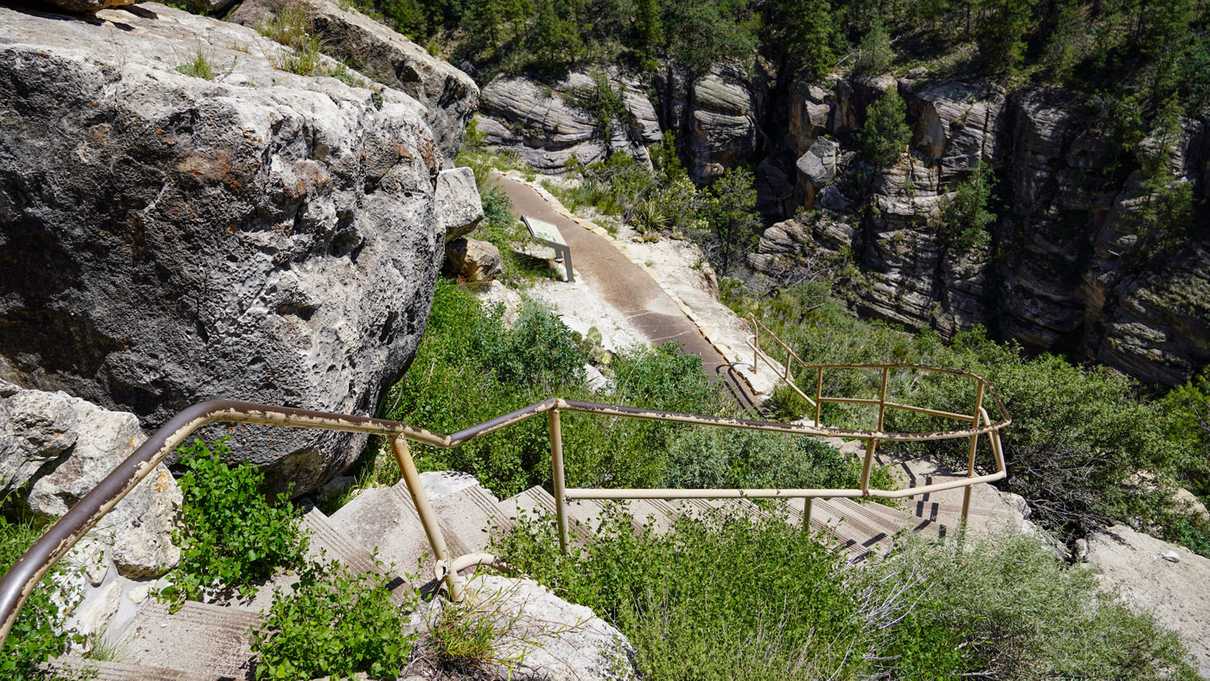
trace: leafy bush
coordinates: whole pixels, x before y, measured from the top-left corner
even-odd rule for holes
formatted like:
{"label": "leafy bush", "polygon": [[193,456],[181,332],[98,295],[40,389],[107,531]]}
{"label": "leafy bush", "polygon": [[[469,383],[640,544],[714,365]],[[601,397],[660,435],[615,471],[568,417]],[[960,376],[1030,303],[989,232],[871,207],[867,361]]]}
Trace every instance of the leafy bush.
{"label": "leafy bush", "polygon": [[[861,462],[840,452],[816,439],[782,434],[718,428],[697,428],[682,433],[670,443],[669,486],[692,488],[725,488],[745,486],[764,488],[782,487],[805,488],[860,488]],[[871,474],[871,486],[877,489],[892,489],[893,482],[888,472],[879,467]]]}
{"label": "leafy bush", "polygon": [[[64,596],[53,580],[60,570],[55,568],[31,593],[3,646],[0,657],[0,678],[22,681],[47,678],[38,668],[42,663],[65,652],[72,636],[63,632],[64,616],[60,609]],[[31,521],[11,521],[0,514],[0,574],[6,573],[42,533]]]}
{"label": "leafy bush", "polygon": [[714,181],[709,188],[709,198],[704,211],[711,232],[703,244],[711,263],[720,274],[728,274],[737,263],[755,244],[761,224],[757,210],[757,194],[754,176],[751,171],[741,167],[728,170]]}
{"label": "leafy bush", "polygon": [[263,622],[253,633],[252,648],[257,657],[255,679],[290,681],[328,676],[334,679],[351,679],[356,674],[365,672],[371,679],[393,680],[399,677],[411,654],[415,636],[404,632],[408,612],[415,607],[415,601],[400,605],[391,601],[390,577],[372,573],[355,574],[338,562],[311,564],[301,571],[300,578],[289,592],[275,591],[273,602]]}
{"label": "leafy bush", "polygon": [[636,649],[639,671],[648,679],[719,679],[852,678],[865,664],[851,643],[861,638],[864,625],[859,602],[843,585],[839,559],[798,530],[776,520],[760,521],[720,517],[703,521],[681,519],[672,533],[661,535],[633,531],[626,515],[616,513],[608,517],[601,531],[584,549],[562,556],[549,522],[520,524],[498,547],[498,554],[518,569],[538,579],[562,597],[587,606],[619,627]]}
{"label": "leafy bush", "polygon": [[1020,534],[966,545],[956,542],[927,545],[917,541],[861,577],[875,583],[915,585],[914,606],[901,624],[893,629],[885,656],[897,658],[897,678],[922,679],[960,678],[972,674],[1006,680],[1070,678],[1103,679],[1198,679],[1176,634],[1159,627],[1149,615],[1134,614],[1114,596],[1099,590],[1096,576],[1088,569],[1063,565],[1038,539]]}
{"label": "leafy bush", "polygon": [[888,559],[860,568],[849,568],[810,537],[776,519],[758,521],[721,517],[678,521],[673,532],[660,536],[632,529],[626,516],[615,512],[586,546],[562,556],[549,522],[523,522],[499,541],[498,555],[568,599],[589,606],[620,628],[637,650],[638,667],[647,679],[848,679],[955,680],[976,676],[1001,679],[1098,678],[1197,679],[1176,636],[1124,607],[1115,597],[1098,591],[1094,575],[1081,568],[1068,568],[1033,537],[1014,536],[992,541],[926,544],[914,539]]}
{"label": "leafy bush", "polygon": [[178,607],[186,600],[200,600],[204,595],[248,598],[279,569],[301,567],[308,541],[297,525],[298,513],[284,492],[271,501],[265,492],[262,472],[255,465],[243,463],[231,468],[224,460],[230,453],[226,439],[208,443],[196,438],[191,444],[181,445],[179,465],[186,471],[178,480],[183,497],[180,528],[174,533],[173,541],[181,548],[181,564],[167,576],[171,583],[160,591],[160,597]]}

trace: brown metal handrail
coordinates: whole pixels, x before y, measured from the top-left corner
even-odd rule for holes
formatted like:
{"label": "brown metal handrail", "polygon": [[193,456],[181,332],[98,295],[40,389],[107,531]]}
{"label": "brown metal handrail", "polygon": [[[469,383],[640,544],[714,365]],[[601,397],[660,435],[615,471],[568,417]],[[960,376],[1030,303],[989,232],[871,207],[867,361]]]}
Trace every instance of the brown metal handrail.
{"label": "brown metal handrail", "polygon": [[[898,433],[877,431],[865,431],[757,420],[724,418],[550,398],[446,436],[393,421],[218,399],[194,405],[170,419],[47,530],[0,580],[0,647],[6,638],[24,602],[46,573],[93,527],[197,429],[220,422],[366,433],[389,437],[404,480],[419,515],[437,563],[438,576],[444,580],[452,600],[462,597],[458,570],[493,559],[484,553],[451,558],[436,516],[419,483],[419,476],[408,448],[408,440],[449,449],[541,414],[547,414],[558,529],[561,546],[565,551],[568,543],[567,501],[578,499],[704,498],[806,498],[805,528],[809,525],[810,500],[816,497],[902,497],[959,487],[977,484],[1002,479],[1006,474],[998,431],[1011,422],[1006,418],[994,423],[981,407],[966,429],[936,433]],[[860,489],[606,489],[566,488],[560,411],[575,411],[609,416],[793,434],[895,441],[971,438],[970,470],[967,479],[892,491],[868,489],[873,446],[868,451]],[[973,463],[978,436],[988,435],[996,461],[997,473],[975,477]]]}
{"label": "brown metal handrail", "polygon": [[[1001,418],[989,438],[996,456],[998,472],[1002,477],[1006,475],[999,438],[998,431],[1011,423],[1006,407],[984,377],[969,371],[904,363],[808,363],[774,332],[753,315],[747,318],[754,338],[747,343],[754,353],[753,369],[757,369],[762,358],[776,374],[778,368],[773,358],[760,348],[762,331],[785,351],[785,358],[777,379],[813,406],[815,426],[822,426],[822,404],[831,403],[877,407],[877,432],[883,429],[887,409],[909,411],[973,424],[977,427],[981,420],[990,426],[990,418],[984,406],[985,397],[990,396]],[[903,369],[927,373],[940,373],[970,379],[974,385],[975,401],[973,414],[963,414],[901,403],[887,399],[890,371]],[[878,399],[829,396],[823,394],[824,373],[826,369],[880,370],[881,377]],[[864,437],[868,448],[863,461],[862,490],[868,494],[869,473],[879,441],[896,439],[871,434]],[[791,369],[792,364],[815,372],[815,399],[810,398],[793,379]],[[971,433],[968,454],[968,478],[973,478],[978,436],[969,429],[965,431],[949,431],[953,433]],[[970,507],[971,488],[968,484],[964,490],[961,518],[961,524],[965,526]],[[929,439],[942,439],[948,436],[942,433],[931,433]]]}

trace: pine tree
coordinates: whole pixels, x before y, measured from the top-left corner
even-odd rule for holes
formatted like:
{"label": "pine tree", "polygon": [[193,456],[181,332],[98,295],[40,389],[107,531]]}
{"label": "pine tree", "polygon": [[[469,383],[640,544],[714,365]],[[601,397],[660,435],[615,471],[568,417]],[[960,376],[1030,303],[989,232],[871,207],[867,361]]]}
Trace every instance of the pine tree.
{"label": "pine tree", "polygon": [[977,27],[976,38],[981,62],[988,73],[1004,76],[1012,75],[1023,64],[1027,45],[1026,39],[1035,22],[1034,10],[1038,0],[984,0]]}
{"label": "pine tree", "polygon": [[874,75],[884,73],[888,70],[894,60],[894,53],[889,35],[880,20],[876,18],[872,23],[870,28],[859,44],[857,60],[855,66],[856,71],[861,74]]}
{"label": "pine tree", "polygon": [[877,168],[886,169],[895,163],[911,140],[911,130],[907,123],[906,106],[902,98],[896,90],[892,89],[882,96],[867,109],[865,122],[860,137],[860,142],[865,159]]}
{"label": "pine tree", "polygon": [[560,13],[563,3],[556,4],[555,0],[538,0],[533,24],[525,40],[525,47],[531,59],[530,63],[533,68],[543,75],[551,77],[559,75],[578,57],[582,50],[580,35],[574,23]]}
{"label": "pine tree", "polygon": [[760,220],[756,211],[757,195],[753,174],[745,168],[739,167],[727,171],[710,186],[711,197],[706,210],[715,241],[715,260],[720,276],[729,273],[738,259],[756,241]]}
{"label": "pine tree", "polygon": [[813,79],[823,78],[835,65],[836,58],[832,48],[835,37],[835,25],[832,17],[830,0],[771,0],[766,6],[764,12],[764,37],[782,66],[782,71],[789,75],[803,71]]}
{"label": "pine tree", "polygon": [[662,9],[660,0],[636,0],[633,49],[643,59],[654,59],[658,50],[664,41],[662,15]]}

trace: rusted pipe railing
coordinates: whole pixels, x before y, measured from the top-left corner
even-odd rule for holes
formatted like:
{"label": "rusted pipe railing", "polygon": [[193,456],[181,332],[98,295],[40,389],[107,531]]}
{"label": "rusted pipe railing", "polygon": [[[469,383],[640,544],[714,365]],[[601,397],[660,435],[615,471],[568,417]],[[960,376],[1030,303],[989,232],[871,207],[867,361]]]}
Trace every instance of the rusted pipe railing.
{"label": "rusted pipe railing", "polygon": [[[461,596],[458,567],[491,562],[491,556],[480,554],[456,557],[450,555],[439,522],[423,492],[407,441],[450,449],[542,414],[547,414],[552,463],[552,475],[561,548],[566,550],[568,542],[567,501],[581,499],[804,498],[803,523],[809,523],[812,498],[898,498],[958,488],[996,481],[1007,476],[999,431],[1011,423],[1003,404],[980,376],[964,371],[904,364],[815,364],[817,392],[815,424],[797,424],[707,416],[553,398],[527,406],[450,435],[441,435],[393,421],[226,400],[215,400],[191,406],[170,419],[42,535],[0,580],[0,646],[8,635],[25,600],[48,571],[60,559],[162,461],[197,430],[210,424],[231,423],[377,434],[389,438],[404,481],[416,507],[451,599]],[[871,442],[906,442],[969,438],[975,444],[980,436],[989,436],[997,472],[975,477],[972,445],[967,478],[898,490],[868,489],[869,470],[863,471],[861,489],[603,489],[566,487],[563,439],[560,422],[561,411],[575,411],[607,416],[800,435],[859,439]],[[889,372],[895,368],[945,373],[971,379],[980,386],[974,417],[888,401],[886,393]],[[822,375],[825,368],[882,369],[884,386],[879,400],[857,400],[822,396]],[[819,421],[819,405],[825,401],[878,404],[880,416],[875,431],[825,427]],[[966,424],[959,429],[927,433],[884,431],[885,409],[904,409],[958,420]],[[999,420],[993,421],[985,406],[984,396],[990,396]]]}

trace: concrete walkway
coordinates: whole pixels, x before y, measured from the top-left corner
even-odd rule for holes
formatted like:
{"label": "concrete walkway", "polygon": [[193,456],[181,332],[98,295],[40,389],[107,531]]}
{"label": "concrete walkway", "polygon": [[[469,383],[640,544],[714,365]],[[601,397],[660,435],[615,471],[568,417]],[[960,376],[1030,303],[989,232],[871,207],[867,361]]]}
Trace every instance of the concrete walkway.
{"label": "concrete walkway", "polygon": [[756,402],[750,387],[705,337],[698,327],[648,273],[627,258],[606,238],[594,233],[556,209],[537,191],[525,182],[498,173],[493,175],[492,182],[508,195],[515,216],[528,215],[556,225],[570,248],[577,277],[582,278],[610,305],[619,311],[653,345],[674,341],[684,352],[701,357],[704,372],[713,379],[721,381],[745,410],[753,410]]}

